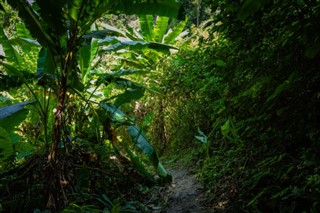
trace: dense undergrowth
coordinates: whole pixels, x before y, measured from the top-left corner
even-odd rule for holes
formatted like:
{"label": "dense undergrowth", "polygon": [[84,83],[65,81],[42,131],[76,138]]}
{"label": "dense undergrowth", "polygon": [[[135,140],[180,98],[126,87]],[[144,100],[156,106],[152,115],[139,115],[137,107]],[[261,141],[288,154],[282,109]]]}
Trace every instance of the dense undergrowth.
{"label": "dense undergrowth", "polygon": [[319,1],[247,1],[243,4],[232,1],[217,1],[208,4],[214,13],[212,22],[206,23],[206,30],[199,30],[198,37],[192,40],[191,46],[181,50],[178,56],[167,67],[162,83],[167,90],[164,97],[167,134],[172,150],[179,150],[183,147],[192,150],[195,161],[199,162],[198,175],[206,186],[208,195],[213,202],[222,203],[228,211],[242,212],[316,212],[320,210],[319,142],[320,97],[318,86],[320,82],[319,63],[319,31],[317,23],[319,16]]}
{"label": "dense undergrowth", "polygon": [[[34,1],[32,7],[26,1],[0,1],[3,18],[0,36],[5,55],[1,55],[0,88],[0,171],[0,206],[4,212],[40,211],[45,210],[72,212],[151,212],[146,204],[156,202],[148,186],[170,182],[170,177],[159,160],[159,154],[170,160],[176,153],[182,153],[187,164],[196,165],[196,172],[206,188],[207,196],[214,205],[222,207],[228,212],[320,212],[320,151],[319,147],[320,129],[320,90],[320,40],[318,23],[320,2],[316,0],[295,1],[247,0],[242,2],[227,0],[205,1],[193,1],[187,6],[196,12],[186,11],[197,26],[193,26],[191,22],[171,20],[165,16],[177,17],[180,6],[174,0],[170,11],[162,1],[132,1],[129,7],[124,6],[126,1],[94,1],[90,4],[80,0],[52,1],[49,6],[41,1]],[[133,27],[122,21],[119,30],[104,23],[115,21],[102,15],[105,11],[117,14],[121,11],[140,14],[139,18],[133,17],[126,19],[138,26]],[[183,31],[186,25],[190,27],[188,36]],[[139,3],[150,5],[148,12]],[[54,20],[51,5],[57,9]],[[199,26],[199,21],[211,16]],[[151,16],[150,12],[164,16]]]}

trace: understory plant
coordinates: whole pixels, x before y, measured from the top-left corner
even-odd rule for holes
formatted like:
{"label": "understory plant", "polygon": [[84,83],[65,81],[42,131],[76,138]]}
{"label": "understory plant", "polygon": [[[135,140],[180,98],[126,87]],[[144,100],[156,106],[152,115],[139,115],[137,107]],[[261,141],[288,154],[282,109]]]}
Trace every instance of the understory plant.
{"label": "understory plant", "polygon": [[320,208],[318,199],[319,193],[319,113],[317,109],[319,105],[319,52],[318,1],[253,1],[249,0],[240,2],[222,0],[206,3],[212,11],[212,19],[203,24],[209,28],[197,29],[201,32],[191,39],[189,45],[180,51],[163,78],[163,83],[168,89],[165,98],[167,118],[165,124],[172,142],[172,147],[175,151],[185,147],[192,150],[194,154],[193,160],[199,163],[198,174],[203,181],[208,193],[216,207],[238,212],[318,212]]}
{"label": "understory plant", "polygon": [[[4,27],[0,29],[1,42],[5,55],[1,56],[0,63],[1,96],[0,120],[1,186],[4,196],[1,201],[3,209],[7,211],[20,211],[24,209],[32,210],[36,208],[58,211],[72,203],[74,207],[87,204],[92,198],[110,211],[116,212],[117,205],[111,205],[103,190],[116,191],[125,194],[122,189],[117,188],[123,182],[132,186],[135,175],[142,176],[148,183],[154,183],[156,175],[162,180],[170,180],[170,177],[159,161],[156,151],[150,143],[142,130],[128,114],[121,110],[126,105],[141,98],[146,90],[145,86],[133,82],[125,76],[139,75],[153,69],[138,60],[146,53],[168,52],[173,46],[165,45],[157,41],[145,41],[138,38],[128,31],[124,32],[106,24],[100,26],[96,20],[106,14],[149,14],[179,18],[180,4],[172,0],[160,1],[111,1],[63,0],[41,1],[10,0],[6,2],[1,1],[2,15],[13,9],[17,11],[21,21],[16,27],[16,34],[9,34]],[[119,180],[111,175],[113,172],[130,176],[127,180]],[[140,68],[124,66],[124,63],[131,63],[141,64]],[[37,66],[30,66],[26,60],[28,54],[39,57],[32,57],[30,63]],[[116,54],[119,60],[111,61],[108,54]],[[20,202],[24,196],[28,196],[18,207],[11,203]],[[100,66],[105,61],[109,62],[106,67]],[[14,187],[19,183],[25,187]],[[96,193],[97,197],[88,196]],[[150,169],[150,164],[155,169]]]}

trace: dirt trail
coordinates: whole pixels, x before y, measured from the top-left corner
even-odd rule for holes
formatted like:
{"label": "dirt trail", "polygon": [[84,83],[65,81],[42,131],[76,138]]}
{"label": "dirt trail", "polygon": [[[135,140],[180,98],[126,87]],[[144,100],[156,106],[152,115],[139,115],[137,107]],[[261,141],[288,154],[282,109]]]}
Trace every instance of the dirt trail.
{"label": "dirt trail", "polygon": [[168,207],[163,213],[206,213],[215,212],[212,208],[205,207],[203,204],[205,203],[205,198],[203,190],[201,185],[197,180],[195,175],[189,172],[187,168],[176,166],[176,167],[168,169],[168,172],[173,176],[173,181],[171,185],[168,189],[168,199],[167,201]]}

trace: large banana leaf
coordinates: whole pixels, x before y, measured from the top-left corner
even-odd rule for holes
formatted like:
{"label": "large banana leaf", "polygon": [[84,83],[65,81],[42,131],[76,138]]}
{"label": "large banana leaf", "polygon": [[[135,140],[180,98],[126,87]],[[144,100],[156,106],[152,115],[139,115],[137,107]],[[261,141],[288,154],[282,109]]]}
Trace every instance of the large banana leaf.
{"label": "large banana leaf", "polygon": [[135,144],[150,160],[153,165],[157,171],[158,174],[162,177],[167,177],[168,175],[168,173],[160,162],[154,148],[149,142],[145,135],[141,129],[135,126],[132,125],[128,127],[127,130],[130,136]]}
{"label": "large banana leaf", "polygon": [[[15,9],[19,12],[19,16],[25,21],[26,25],[30,32],[33,38],[37,39],[37,40],[42,46],[49,47],[54,47],[55,43],[52,38],[48,32],[48,27],[41,18],[40,14],[44,14],[42,13],[37,13],[33,8],[27,1],[23,0],[8,0],[8,3]],[[50,18],[55,19],[59,19],[61,18],[55,15]]]}
{"label": "large banana leaf", "polygon": [[15,126],[19,125],[26,117],[28,112],[28,110],[24,108],[27,105],[33,103],[33,101],[28,101],[30,102],[23,102],[0,108],[0,127],[1,127],[5,129],[9,132],[11,132],[14,130]]}
{"label": "large banana leaf", "polygon": [[144,96],[144,90],[142,89],[133,89],[131,90],[127,90],[123,93],[117,96],[116,100],[114,104],[117,108],[118,107],[126,103],[129,103],[134,100],[138,100]]}
{"label": "large banana leaf", "polygon": [[[126,118],[126,116],[119,108],[112,104],[101,102],[100,104],[101,108],[105,110],[109,115],[116,126],[129,125],[127,131],[135,145],[147,156],[159,175],[164,178],[168,178],[169,181],[171,176],[170,176],[159,160],[155,149],[150,143],[142,130],[138,127],[132,124],[131,120]],[[142,173],[149,177],[150,176],[146,169],[142,167],[140,160],[138,159],[136,155],[133,155],[131,151],[127,149],[129,155],[134,164],[135,164]],[[106,122],[102,120],[101,122]]]}
{"label": "large banana leaf", "polygon": [[[113,122],[126,123],[126,115],[118,108],[114,105],[110,103],[101,102],[100,105],[100,107],[104,109],[107,114],[107,115]],[[104,122],[103,120],[102,122]]]}
{"label": "large banana leaf", "polygon": [[92,63],[97,53],[98,49],[98,40],[93,38],[90,45],[86,45],[81,47],[79,51],[78,58],[78,62],[80,67],[81,73],[81,77],[82,83],[86,83],[87,79],[87,77],[91,69]]}
{"label": "large banana leaf", "polygon": [[39,53],[38,61],[37,66],[37,70],[36,74],[40,77],[45,74],[55,75],[54,74],[55,64],[53,58],[53,57],[49,51],[46,49],[44,48],[43,47]]}
{"label": "large banana leaf", "polygon": [[128,49],[132,51],[137,51],[146,50],[147,48],[155,50],[160,52],[169,53],[169,50],[172,49],[177,49],[176,47],[164,44],[152,42],[134,41],[124,41],[110,46],[104,47],[101,49],[100,53],[102,53],[105,51],[116,51],[124,49]]}
{"label": "large banana leaf", "polygon": [[182,34],[187,22],[187,20],[179,22],[179,24],[172,29],[172,31],[167,34],[164,39],[164,43],[167,44],[171,44],[175,43],[175,39],[179,37]]}
{"label": "large banana leaf", "polygon": [[155,41],[161,43],[163,42],[163,38],[165,34],[168,29],[168,26],[169,18],[164,16],[158,16],[157,18],[156,25],[154,29],[154,31]]}
{"label": "large banana leaf", "polygon": [[0,61],[0,65],[2,65],[5,69],[6,67],[6,71],[8,75],[17,77],[18,78],[17,81],[25,79],[24,78],[24,77],[23,73],[19,70],[15,68],[15,67],[3,62],[4,61]]}
{"label": "large banana leaf", "polygon": [[139,18],[140,27],[142,36],[143,36],[146,41],[153,41],[154,35],[153,22],[154,20],[152,15],[140,15]]}
{"label": "large banana leaf", "polygon": [[20,70],[22,65],[22,58],[16,49],[14,48],[9,40],[5,34],[2,27],[0,27],[0,38],[2,46],[6,56],[7,61],[15,67],[15,68]]}

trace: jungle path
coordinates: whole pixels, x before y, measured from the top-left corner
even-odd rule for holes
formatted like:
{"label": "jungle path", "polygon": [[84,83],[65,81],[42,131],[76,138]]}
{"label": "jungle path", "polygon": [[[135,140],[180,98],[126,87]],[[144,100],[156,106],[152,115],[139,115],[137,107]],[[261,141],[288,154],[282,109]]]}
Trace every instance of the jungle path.
{"label": "jungle path", "polygon": [[191,173],[189,168],[184,165],[177,164],[179,165],[171,166],[167,167],[169,174],[172,175],[172,181],[171,185],[167,189],[166,198],[167,202],[166,204],[167,208],[160,212],[165,213],[205,213],[218,212],[213,210],[215,208],[210,207],[210,203],[206,202],[206,199],[203,187],[197,179],[195,174]]}

